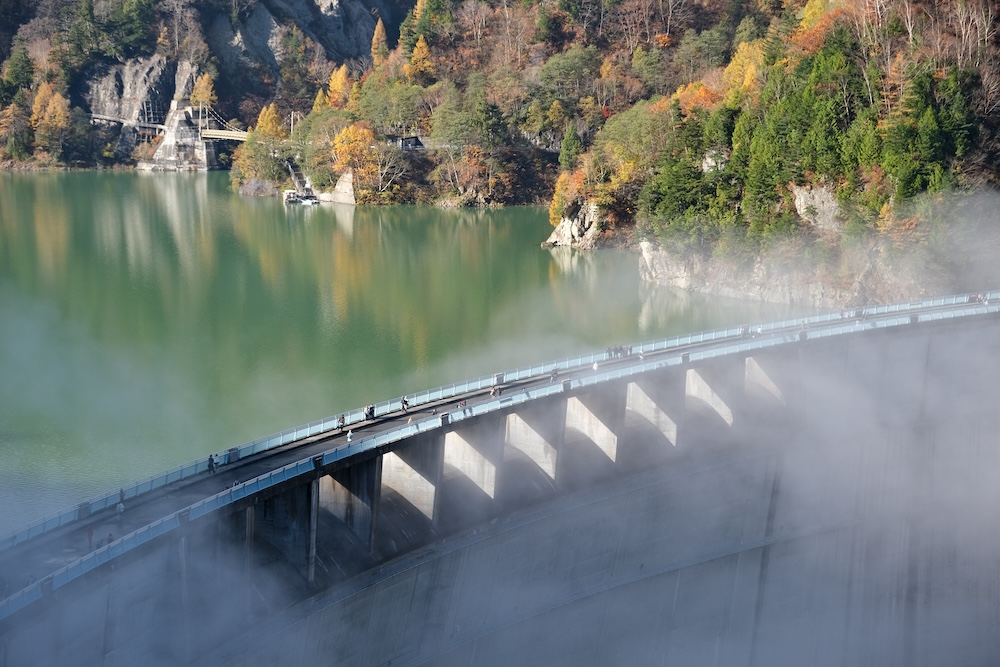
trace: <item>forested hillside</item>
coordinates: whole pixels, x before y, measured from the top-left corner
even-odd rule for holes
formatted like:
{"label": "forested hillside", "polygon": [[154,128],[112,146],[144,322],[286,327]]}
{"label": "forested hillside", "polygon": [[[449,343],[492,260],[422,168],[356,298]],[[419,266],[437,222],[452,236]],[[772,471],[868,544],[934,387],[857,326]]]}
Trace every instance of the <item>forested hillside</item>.
{"label": "forested hillside", "polygon": [[[20,163],[101,165],[123,160],[111,150],[108,129],[89,125],[85,82],[111,63],[156,57],[192,63],[209,76],[208,96],[223,116],[256,129],[232,157],[234,183],[284,179],[281,155],[293,154],[318,187],[328,187],[350,167],[360,202],[446,201],[467,206],[550,201],[553,222],[583,202],[597,204],[608,227],[637,228],[676,248],[708,248],[781,236],[802,222],[791,201],[796,186],[821,186],[835,193],[850,229],[892,224],[905,234],[906,220],[891,213],[917,194],[983,185],[995,181],[997,111],[1000,106],[997,31],[1000,12],[991,0],[420,0],[413,6],[348,0],[0,0],[0,55],[5,59],[0,96],[0,153]],[[407,150],[400,137],[419,137],[426,150]]]}

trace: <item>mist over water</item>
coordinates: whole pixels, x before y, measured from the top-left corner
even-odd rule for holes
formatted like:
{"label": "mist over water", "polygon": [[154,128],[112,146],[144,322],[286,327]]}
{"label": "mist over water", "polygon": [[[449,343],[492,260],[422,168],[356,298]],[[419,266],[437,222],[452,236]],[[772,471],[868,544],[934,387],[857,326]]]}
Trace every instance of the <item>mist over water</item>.
{"label": "mist over water", "polygon": [[69,173],[0,175],[0,534],[100,493],[168,468],[289,427],[413,391],[588,350],[744,322],[774,320],[790,314],[789,309],[690,295],[641,283],[636,255],[621,252],[555,253],[538,248],[550,230],[544,210],[450,211],[423,208],[357,209],[328,206],[286,209],[278,201],[241,198],[228,191],[226,175]]}

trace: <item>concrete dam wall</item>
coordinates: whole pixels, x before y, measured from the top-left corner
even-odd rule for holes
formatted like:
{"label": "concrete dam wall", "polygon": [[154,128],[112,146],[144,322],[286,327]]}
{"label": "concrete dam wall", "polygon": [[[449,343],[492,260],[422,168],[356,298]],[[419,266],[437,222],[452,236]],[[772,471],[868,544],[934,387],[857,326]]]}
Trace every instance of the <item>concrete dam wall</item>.
{"label": "concrete dam wall", "polygon": [[1000,525],[995,518],[1000,489],[994,480],[1000,459],[995,418],[1000,390],[1000,321],[993,315],[826,338],[706,359],[509,408],[327,471],[210,520],[205,520],[65,592],[0,630],[0,665],[320,665],[662,664],[667,665],[991,665],[1000,649],[995,628],[1000,617]]}

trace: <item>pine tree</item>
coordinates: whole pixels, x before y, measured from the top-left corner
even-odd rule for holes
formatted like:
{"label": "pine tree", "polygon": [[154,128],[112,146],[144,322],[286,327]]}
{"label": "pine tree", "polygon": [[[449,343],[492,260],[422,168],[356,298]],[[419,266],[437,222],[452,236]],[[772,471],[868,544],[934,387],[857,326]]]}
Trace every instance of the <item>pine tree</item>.
{"label": "pine tree", "polygon": [[14,48],[6,64],[3,78],[13,93],[20,89],[29,89],[34,77],[34,66],[25,46],[22,43]]}
{"label": "pine tree", "polygon": [[573,171],[577,160],[582,151],[582,143],[576,130],[575,123],[570,122],[562,140],[559,155],[559,162],[562,169],[566,171]]}

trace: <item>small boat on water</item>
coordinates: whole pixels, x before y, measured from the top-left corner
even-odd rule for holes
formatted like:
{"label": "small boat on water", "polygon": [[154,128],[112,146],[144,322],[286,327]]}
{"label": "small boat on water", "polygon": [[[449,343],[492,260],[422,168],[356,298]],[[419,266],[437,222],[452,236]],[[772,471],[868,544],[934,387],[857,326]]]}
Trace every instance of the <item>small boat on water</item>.
{"label": "small boat on water", "polygon": [[303,193],[293,189],[288,190],[283,191],[283,200],[285,204],[315,205],[319,203],[319,198],[310,190]]}

